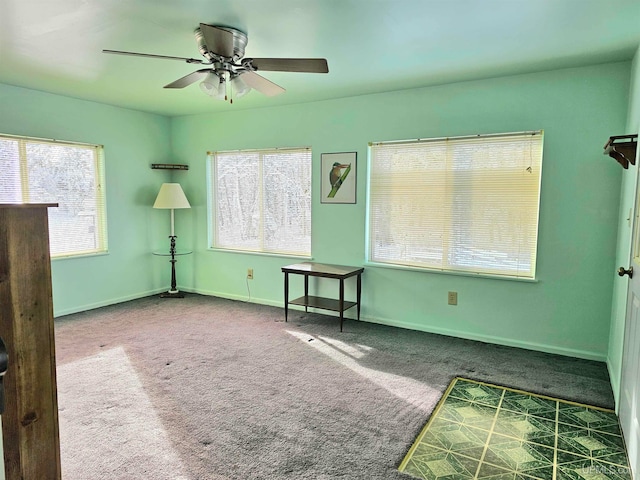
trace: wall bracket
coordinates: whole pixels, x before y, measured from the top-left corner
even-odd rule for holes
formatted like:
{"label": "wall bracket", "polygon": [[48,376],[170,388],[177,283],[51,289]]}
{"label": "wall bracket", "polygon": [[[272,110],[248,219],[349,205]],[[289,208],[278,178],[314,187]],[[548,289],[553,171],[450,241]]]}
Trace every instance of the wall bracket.
{"label": "wall bracket", "polygon": [[635,160],[637,147],[637,140],[638,134],[633,135],[611,136],[608,140],[604,147],[604,154],[614,158],[624,169],[628,169],[630,163],[633,165],[637,164]]}

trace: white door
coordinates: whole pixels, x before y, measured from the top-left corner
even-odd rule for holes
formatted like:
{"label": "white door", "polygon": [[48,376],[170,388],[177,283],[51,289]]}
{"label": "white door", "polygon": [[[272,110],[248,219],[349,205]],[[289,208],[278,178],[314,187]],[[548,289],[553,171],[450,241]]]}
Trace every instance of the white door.
{"label": "white door", "polygon": [[634,478],[640,478],[640,427],[639,423],[640,405],[640,217],[640,188],[637,188],[635,203],[635,215],[634,228],[632,240],[631,265],[633,272],[628,284],[627,305],[621,383],[620,405],[618,410],[621,424],[623,430]]}

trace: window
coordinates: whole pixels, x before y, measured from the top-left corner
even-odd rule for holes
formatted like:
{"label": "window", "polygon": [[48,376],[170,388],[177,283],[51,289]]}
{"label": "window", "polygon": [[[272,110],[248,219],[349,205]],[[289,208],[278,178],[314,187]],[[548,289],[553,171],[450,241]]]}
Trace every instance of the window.
{"label": "window", "polygon": [[282,149],[217,152],[209,155],[210,188],[210,204],[212,239],[211,246],[215,248],[292,255],[311,256],[311,150],[307,148],[294,149]]}
{"label": "window", "polygon": [[375,143],[370,148],[369,168],[368,257],[371,262],[454,272],[463,272],[533,279],[535,275],[543,132],[520,133],[399,142]]}
{"label": "window", "polygon": [[58,207],[49,209],[50,255],[57,257],[105,252],[107,248],[106,219],[103,180],[103,148],[99,146],[2,135],[0,141],[0,203],[59,203]]}

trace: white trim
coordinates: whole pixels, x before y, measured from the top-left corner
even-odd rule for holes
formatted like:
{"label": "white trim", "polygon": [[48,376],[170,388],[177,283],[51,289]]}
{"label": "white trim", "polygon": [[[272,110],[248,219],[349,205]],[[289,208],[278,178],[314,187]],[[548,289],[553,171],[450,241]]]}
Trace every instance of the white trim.
{"label": "white trim", "polygon": [[256,255],[270,257],[277,257],[286,258],[299,259],[307,261],[313,260],[313,257],[294,254],[279,253],[273,252],[267,252],[252,250],[244,250],[227,248],[213,247],[207,247],[206,251],[213,252],[220,252],[238,254],[243,254]]}
{"label": "white trim", "polygon": [[[281,301],[277,302],[272,300],[266,299],[258,299],[251,297],[251,301],[248,295],[229,294],[210,290],[198,289],[193,289],[192,293],[221,298],[225,299],[270,306],[283,308],[285,302]],[[284,319],[284,313],[283,316]]]}
{"label": "white trim", "polygon": [[460,276],[484,278],[488,279],[514,281],[529,283],[538,283],[540,279],[533,278],[494,274],[475,272],[459,271],[455,270],[437,269],[427,267],[411,266],[398,264],[374,262],[370,261],[364,261],[363,266],[374,268],[384,268],[417,272],[438,274],[455,275]]}
{"label": "white trim", "polygon": [[37,137],[20,135],[6,134],[2,133],[0,137],[21,140],[26,140],[38,142],[57,143],[75,146],[96,147],[100,148],[104,148],[104,145],[90,143],[71,141]]}
{"label": "white trim", "polygon": [[513,136],[520,136],[527,135],[534,136],[543,134],[543,130],[536,130],[534,131],[527,131],[503,133],[481,134],[446,137],[422,138],[386,141],[369,142],[368,146],[375,146],[397,144],[428,143],[431,142],[455,140],[463,140],[477,138],[497,138]]}
{"label": "white trim", "polygon": [[210,151],[207,152],[207,156],[218,154],[230,153],[247,152],[252,152],[275,151],[281,151],[285,152],[288,151],[307,150],[311,150],[311,146],[305,146],[303,147],[270,147],[254,149],[238,149],[232,150]]}
{"label": "white trim", "polygon": [[[530,342],[521,341],[486,335],[473,334],[447,329],[400,321],[361,315],[361,322],[377,324],[442,335],[492,344],[534,351],[603,362],[607,360],[606,355],[577,349],[565,348]],[[272,306],[284,309],[284,300],[278,302],[271,300],[252,298],[250,302],[247,296],[241,295],[232,295],[195,288],[194,293],[228,299]],[[324,310],[309,308],[309,313],[319,313],[329,316],[338,316],[337,313]],[[304,311],[304,307],[298,307],[290,304],[289,310],[300,310]],[[345,319],[352,321],[358,321],[354,318],[345,315]]]}
{"label": "white trim", "polygon": [[607,371],[609,375],[609,378],[613,393],[614,398],[614,402],[616,414],[618,414],[619,403],[620,387],[620,378],[613,375],[613,367],[611,361],[610,355],[607,355],[606,362]]}
{"label": "white trim", "polygon": [[432,333],[441,335],[499,345],[518,348],[546,353],[555,354],[576,358],[605,362],[606,358],[606,354],[599,354],[583,350],[565,348],[530,342],[514,340],[505,338],[486,335],[473,334],[449,329],[434,327],[399,321],[370,317],[366,317],[364,321],[428,333]]}
{"label": "white trim", "polygon": [[158,289],[150,290],[143,292],[139,292],[135,294],[114,298],[80,306],[59,310],[55,310],[55,297],[54,300],[54,318],[56,318],[72,314],[82,312],[120,303],[151,296],[167,291],[166,287]]}

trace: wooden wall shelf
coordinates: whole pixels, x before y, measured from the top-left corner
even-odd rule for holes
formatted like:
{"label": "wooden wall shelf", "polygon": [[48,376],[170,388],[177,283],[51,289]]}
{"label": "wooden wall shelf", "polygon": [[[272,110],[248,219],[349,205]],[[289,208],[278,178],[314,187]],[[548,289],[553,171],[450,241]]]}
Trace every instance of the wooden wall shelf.
{"label": "wooden wall shelf", "polygon": [[188,170],[189,166],[185,164],[173,164],[153,163],[155,164],[151,164],[151,168],[154,169],[175,170]]}

